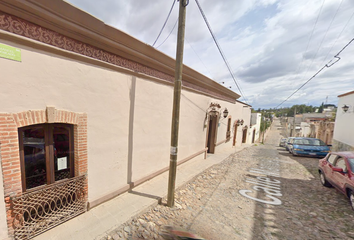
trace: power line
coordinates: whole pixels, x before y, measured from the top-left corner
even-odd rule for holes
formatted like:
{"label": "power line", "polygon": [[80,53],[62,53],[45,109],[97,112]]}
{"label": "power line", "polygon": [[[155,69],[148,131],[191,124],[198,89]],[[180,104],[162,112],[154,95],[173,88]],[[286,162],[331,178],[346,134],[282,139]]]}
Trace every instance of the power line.
{"label": "power line", "polygon": [[324,57],[324,61],[325,61],[328,55],[329,55],[337,41],[344,31],[348,25],[354,15],[354,11],[348,20],[347,23],[346,23],[341,31],[334,42],[333,43],[330,49],[327,53],[325,59]]}
{"label": "power line", "polygon": [[246,97],[245,96],[242,91],[233,74],[230,67],[228,62],[225,56],[224,55],[222,50],[212,30],[202,9],[198,1],[199,0],[195,0],[200,11],[207,26],[218,49],[229,71],[237,87],[245,101],[247,103]]}
{"label": "power line", "polygon": [[[307,53],[308,49],[309,46],[318,22],[320,16],[325,2],[325,0],[323,0],[322,4],[319,11],[314,25],[312,29],[312,31],[308,40],[306,48],[301,60],[301,61],[296,70],[295,77],[297,77],[298,76],[303,63],[305,58],[304,57],[305,54]],[[305,73],[304,75],[305,77],[307,73],[309,69],[309,68],[308,68]],[[287,100],[289,99],[284,100],[279,106]]]}
{"label": "power line", "polygon": [[322,39],[318,48],[317,49],[316,53],[313,58],[311,62],[311,63],[307,69],[306,73],[305,74],[306,77],[306,74],[311,67],[315,59],[316,58],[319,51],[329,30],[330,29],[335,18],[336,17],[340,7],[343,1],[344,0],[342,0],[339,5],[329,25],[326,30],[326,31]]}
{"label": "power line", "polygon": [[[304,55],[307,53],[308,49],[310,43],[314,32],[318,22],[320,16],[322,11],[325,0],[323,0],[323,1],[318,14],[314,25],[310,36],[306,47],[305,53],[303,55],[301,62],[298,67],[296,72],[299,72],[301,68],[301,66],[304,60]],[[305,75],[306,75],[306,74],[308,70],[307,68]],[[299,73],[295,74],[298,75],[298,74]]]}
{"label": "power line", "polygon": [[174,0],[173,1],[173,3],[166,19],[156,39],[152,46],[153,46],[155,45],[163,30],[169,18],[173,8],[176,1]]}
{"label": "power line", "polygon": [[211,77],[211,73],[210,72],[202,60],[193,47],[188,41],[189,40],[185,39],[187,43],[191,48],[202,64],[206,70],[209,74]]}
{"label": "power line", "polygon": [[161,46],[162,46],[172,33],[176,26],[179,18],[178,17],[172,29],[168,35],[162,43],[158,46],[155,48],[157,49]]}
{"label": "power line", "polygon": [[287,98],[276,107],[274,108],[276,109],[289,99],[303,87],[320,73],[324,68],[328,68],[332,66],[340,60],[341,58],[339,57],[340,53],[344,51],[344,49],[348,47],[354,40],[354,38],[353,38],[334,56],[335,60],[333,62],[333,59],[331,60],[326,64],[319,70],[309,79],[304,83],[294,92]]}

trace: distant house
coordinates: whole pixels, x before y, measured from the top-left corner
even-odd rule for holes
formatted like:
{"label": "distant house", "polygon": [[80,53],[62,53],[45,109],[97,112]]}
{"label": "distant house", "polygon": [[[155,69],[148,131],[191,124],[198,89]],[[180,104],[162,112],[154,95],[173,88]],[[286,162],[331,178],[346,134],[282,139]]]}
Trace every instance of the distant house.
{"label": "distant house", "polygon": [[251,143],[259,142],[260,140],[260,129],[262,114],[260,113],[251,113],[251,120],[249,132],[249,137],[247,143],[253,144]]}
{"label": "distant house", "polygon": [[[306,137],[319,138],[327,144],[332,144],[333,135],[334,123],[329,121],[330,118],[326,116],[326,113],[305,113],[296,115],[295,124],[295,133],[291,136]],[[289,121],[289,130],[292,134],[293,125],[293,117]]]}
{"label": "distant house", "polygon": [[353,91],[338,95],[338,106],[336,116],[333,139],[332,148],[333,151],[354,151],[354,125],[353,127],[354,119],[354,91]]}
{"label": "distant house", "polygon": [[[150,46],[108,25],[62,0],[45,1],[41,0],[21,1],[0,1],[0,63],[1,67],[0,110],[0,157],[1,165],[0,182],[0,239],[14,238],[19,239],[28,239],[93,208],[167,170],[170,162],[170,154],[176,154],[177,149],[170,147],[175,60]],[[179,128],[178,165],[193,158],[205,159],[208,154],[218,153],[220,147],[240,146],[250,126],[251,106],[236,100],[241,96],[189,67],[183,66],[182,89]]]}
{"label": "distant house", "polygon": [[323,112],[326,116],[328,118],[333,118],[334,120],[334,116],[335,114],[337,109],[336,105],[332,104],[324,104],[323,107]]}

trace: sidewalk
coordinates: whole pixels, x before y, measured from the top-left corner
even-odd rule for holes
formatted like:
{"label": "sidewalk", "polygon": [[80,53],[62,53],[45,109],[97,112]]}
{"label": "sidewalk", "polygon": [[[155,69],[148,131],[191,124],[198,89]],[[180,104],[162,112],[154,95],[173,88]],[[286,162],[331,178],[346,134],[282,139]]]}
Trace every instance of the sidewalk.
{"label": "sidewalk", "polygon": [[[83,214],[68,221],[34,238],[36,240],[46,240],[51,239],[60,240],[99,239],[105,235],[105,233],[113,230],[120,225],[129,220],[136,215],[143,212],[149,207],[158,203],[158,200],[167,196],[168,180],[169,174],[168,171],[136,187],[129,194],[128,192],[120,195],[115,198],[100,205]],[[221,146],[217,148],[215,154],[209,154],[206,159],[193,159],[177,167],[176,188],[181,186],[206,169],[225,160],[228,156],[245,148],[251,146],[247,144],[237,147],[231,148],[227,143],[227,146]]]}

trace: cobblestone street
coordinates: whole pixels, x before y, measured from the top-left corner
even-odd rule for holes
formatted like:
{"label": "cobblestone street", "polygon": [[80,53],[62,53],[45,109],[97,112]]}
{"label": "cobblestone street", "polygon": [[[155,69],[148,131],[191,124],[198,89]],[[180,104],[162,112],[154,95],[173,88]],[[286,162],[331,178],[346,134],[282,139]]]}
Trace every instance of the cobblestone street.
{"label": "cobblestone street", "polygon": [[298,240],[309,239],[354,239],[354,213],[351,209],[347,199],[333,188],[325,188],[320,184],[317,168],[318,158],[310,158],[294,157],[278,145],[282,130],[278,120],[275,120],[267,136],[265,144],[257,144],[232,155],[220,164],[213,166],[176,191],[175,208],[169,208],[164,205],[166,199],[162,199],[162,204],[151,207],[145,212],[107,234],[103,239],[163,239],[161,235],[164,226],[168,225],[178,229],[183,229],[195,233],[208,240],[243,239],[264,240],[279,239]]}

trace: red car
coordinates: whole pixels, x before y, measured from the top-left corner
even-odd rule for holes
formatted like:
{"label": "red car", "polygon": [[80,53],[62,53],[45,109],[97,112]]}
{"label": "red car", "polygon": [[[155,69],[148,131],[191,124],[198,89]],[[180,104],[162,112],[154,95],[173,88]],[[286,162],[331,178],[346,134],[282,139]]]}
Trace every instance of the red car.
{"label": "red car", "polygon": [[320,180],[323,186],[330,187],[334,187],[344,194],[349,198],[351,206],[354,211],[354,152],[347,151],[349,152],[332,152],[328,153],[326,157],[319,160],[319,168]]}

